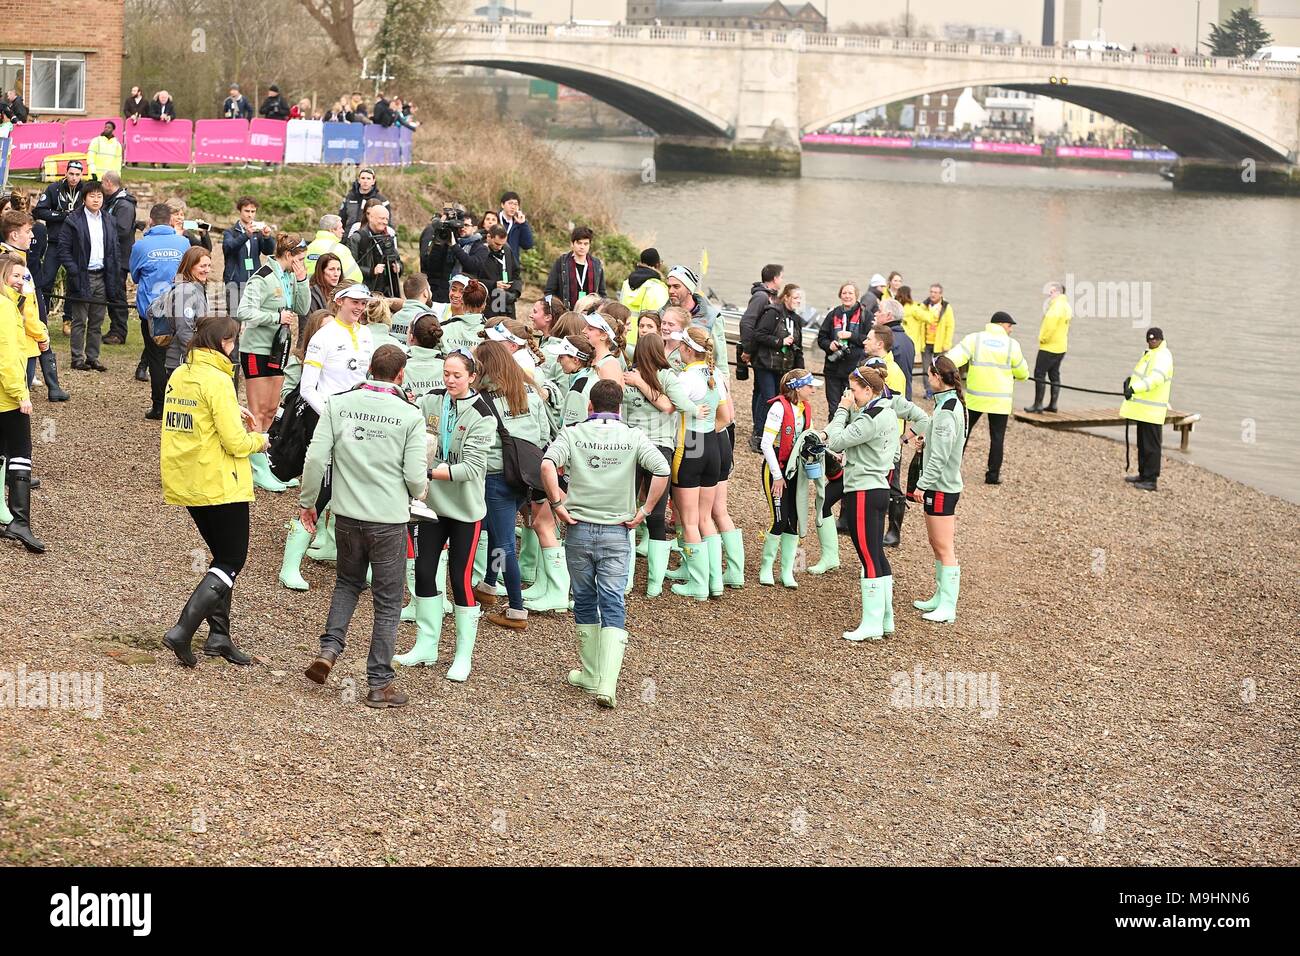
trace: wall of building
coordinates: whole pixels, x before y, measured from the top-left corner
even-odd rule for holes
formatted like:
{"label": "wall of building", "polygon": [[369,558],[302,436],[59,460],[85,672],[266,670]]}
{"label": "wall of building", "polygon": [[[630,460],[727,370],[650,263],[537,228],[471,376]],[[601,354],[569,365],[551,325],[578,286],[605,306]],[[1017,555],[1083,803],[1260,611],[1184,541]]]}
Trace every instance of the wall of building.
{"label": "wall of building", "polygon": [[[3,37],[0,41],[0,56],[18,55],[23,61],[21,92],[25,101],[41,119],[77,118],[116,115],[121,104],[121,81],[123,52],[124,4],[117,0],[0,0],[0,23],[4,24]],[[81,110],[38,109],[31,95],[33,72],[32,55],[57,52],[80,53],[85,55],[83,104]]]}

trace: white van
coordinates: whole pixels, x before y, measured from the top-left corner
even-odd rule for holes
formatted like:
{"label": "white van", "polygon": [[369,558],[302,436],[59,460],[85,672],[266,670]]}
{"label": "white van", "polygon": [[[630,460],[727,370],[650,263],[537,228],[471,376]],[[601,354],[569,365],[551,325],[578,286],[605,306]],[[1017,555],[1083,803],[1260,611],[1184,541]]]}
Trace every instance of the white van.
{"label": "white van", "polygon": [[1264,46],[1249,58],[1252,60],[1295,63],[1300,61],[1300,47]]}

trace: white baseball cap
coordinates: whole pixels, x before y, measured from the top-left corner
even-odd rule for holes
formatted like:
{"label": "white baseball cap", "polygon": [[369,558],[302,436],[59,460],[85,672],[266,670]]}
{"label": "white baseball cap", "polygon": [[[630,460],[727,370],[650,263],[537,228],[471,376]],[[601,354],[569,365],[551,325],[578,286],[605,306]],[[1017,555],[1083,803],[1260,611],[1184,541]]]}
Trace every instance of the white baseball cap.
{"label": "white baseball cap", "polygon": [[451,285],[460,284],[464,286],[468,286],[472,280],[467,276],[463,274],[458,274],[450,278],[449,282],[449,286]]}
{"label": "white baseball cap", "polygon": [[358,283],[350,285],[336,291],[333,297],[335,301],[346,299],[368,300],[371,296],[370,290],[364,285]]}

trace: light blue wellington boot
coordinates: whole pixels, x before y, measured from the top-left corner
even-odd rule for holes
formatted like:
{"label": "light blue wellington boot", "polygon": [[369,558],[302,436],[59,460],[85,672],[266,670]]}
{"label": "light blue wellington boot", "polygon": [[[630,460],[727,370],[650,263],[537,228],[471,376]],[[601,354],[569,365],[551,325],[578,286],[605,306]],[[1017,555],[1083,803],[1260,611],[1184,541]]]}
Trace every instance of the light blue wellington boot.
{"label": "light blue wellington boot", "polygon": [[412,604],[415,609],[415,619],[418,628],[415,643],[408,653],[393,657],[394,662],[403,666],[430,666],[437,663],[440,643],[440,634],[445,614],[443,597],[439,595],[431,597],[412,596]]}
{"label": "light blue wellington boot", "polygon": [[576,628],[579,640],[579,655],[581,668],[569,671],[567,679],[570,684],[591,693],[596,693],[599,683],[599,638],[601,627],[597,624],[577,624]]}
{"label": "light blue wellington boot", "polygon": [[447,679],[458,682],[464,682],[471,672],[472,658],[481,610],[480,604],[472,607],[456,606],[454,610],[456,645],[453,662],[446,675]]}
{"label": "light blue wellington boot", "polygon": [[960,569],[959,565],[947,566],[940,565],[939,570],[939,602],[937,608],[921,615],[923,619],[934,622],[951,623],[956,620],[956,612],[960,586]]}
{"label": "light blue wellington boot", "polygon": [[743,532],[739,529],[734,529],[730,531],[721,532],[720,537],[726,562],[726,566],[723,576],[723,584],[729,588],[739,589],[745,587],[745,554]]}
{"label": "light blue wellington boot", "polygon": [[854,642],[866,640],[879,640],[883,638],[884,600],[886,591],[881,578],[859,578],[862,598],[862,616],[860,624],[856,630],[843,633],[844,639]]}
{"label": "light blue wellington boot", "polygon": [[301,576],[301,563],[311,542],[312,534],[295,518],[290,524],[280,571],[278,578],[282,585],[292,590],[305,591],[309,589],[308,582]]}

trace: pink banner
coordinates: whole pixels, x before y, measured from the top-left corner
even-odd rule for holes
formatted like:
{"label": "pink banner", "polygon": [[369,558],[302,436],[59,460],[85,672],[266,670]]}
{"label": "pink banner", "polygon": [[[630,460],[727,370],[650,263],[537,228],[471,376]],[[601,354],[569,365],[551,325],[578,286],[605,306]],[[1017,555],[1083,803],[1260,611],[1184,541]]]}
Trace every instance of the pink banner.
{"label": "pink banner", "polygon": [[906,149],[914,145],[912,139],[905,137],[892,137],[818,133],[802,136],[802,142],[869,147]]}
{"label": "pink banner", "polygon": [[287,123],[283,121],[258,118],[251,121],[249,128],[248,143],[245,153],[246,158],[253,161],[280,163],[284,161],[287,131]]}
{"label": "pink banner", "polygon": [[1132,150],[1096,147],[1081,147],[1061,146],[1056,149],[1057,156],[1062,157],[1108,159],[1116,159],[1129,160],[1133,158]]}
{"label": "pink banner", "polygon": [[105,117],[100,119],[69,120],[64,123],[64,143],[63,150],[67,152],[86,152],[90,141],[101,133],[106,122],[113,121],[116,125],[115,135],[118,140],[122,141],[123,121],[118,117]]}
{"label": "pink banner", "polygon": [[123,135],[126,161],[141,163],[161,163],[175,165],[189,165],[191,158],[191,140],[193,132],[193,122],[187,119],[178,119],[167,123],[150,119],[141,119],[136,123],[127,123]]}
{"label": "pink banner", "polygon": [[247,158],[249,131],[248,121],[240,119],[207,119],[196,121],[194,129],[194,163],[199,164],[214,164],[243,161]]}
{"label": "pink banner", "polygon": [[1042,147],[1038,144],[985,142],[974,142],[973,151],[990,153],[1037,156],[1042,154]]}
{"label": "pink banner", "polygon": [[63,136],[62,123],[25,123],[13,126],[10,132],[11,145],[10,168],[17,170],[39,169],[46,155],[62,152]]}

